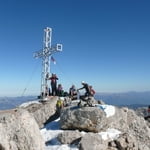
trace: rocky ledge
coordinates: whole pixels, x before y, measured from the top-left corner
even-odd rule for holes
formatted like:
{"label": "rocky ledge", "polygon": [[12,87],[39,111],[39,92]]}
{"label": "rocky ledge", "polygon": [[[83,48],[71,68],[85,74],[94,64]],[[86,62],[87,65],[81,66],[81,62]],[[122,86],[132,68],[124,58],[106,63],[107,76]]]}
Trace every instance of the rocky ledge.
{"label": "rocky ledge", "polygon": [[[63,110],[61,114],[60,121],[60,125],[62,129],[69,130],[85,131],[86,134],[82,135],[77,132],[71,131],[74,136],[72,137],[77,137],[77,138],[70,141],[71,134],[67,131],[58,136],[59,141],[62,143],[69,143],[69,144],[76,142],[80,150],[100,150],[98,149],[107,150],[149,150],[150,148],[150,129],[147,124],[143,117],[139,116],[138,117],[134,111],[127,108],[118,108],[116,107],[107,105],[98,105],[101,107],[89,107],[77,108],[71,107]],[[108,115],[108,114],[105,109],[112,110],[113,107],[114,107],[115,111],[114,110],[110,113],[113,115]],[[67,142],[65,139],[69,139]],[[116,134],[118,136],[113,136]],[[75,132],[77,135],[75,136]]]}
{"label": "rocky ledge", "polygon": [[74,150],[119,150],[150,150],[150,129],[148,125],[143,116],[137,115],[134,111],[127,108],[120,108],[109,105],[103,103],[99,104],[94,100],[94,107],[78,107],[76,102],[68,103],[72,105],[63,108],[60,114],[60,120],[54,121],[52,127],[57,131],[55,124],[57,121],[57,127],[60,132],[54,137],[50,140],[51,139],[43,139],[42,134],[47,132],[50,128],[46,125],[40,132],[40,130],[44,125],[54,115],[56,111],[56,104],[59,97],[54,97],[49,100],[45,102],[41,102],[35,101],[29,103],[25,103],[16,109],[4,111],[0,111],[0,150],[45,150],[45,144],[50,145],[56,141],[58,145],[66,145],[73,146],[77,149]]}
{"label": "rocky ledge", "polygon": [[17,110],[12,110],[0,112],[0,150],[44,150],[44,142],[40,133],[39,127],[34,118],[28,111],[20,109],[15,109]]}
{"label": "rocky ledge", "polygon": [[21,106],[15,109],[10,110],[0,111],[0,150],[45,150],[45,142],[40,132],[40,128],[44,126],[44,124],[49,118],[51,116],[55,113],[56,109],[57,96],[45,102],[42,102],[34,101],[22,104]]}

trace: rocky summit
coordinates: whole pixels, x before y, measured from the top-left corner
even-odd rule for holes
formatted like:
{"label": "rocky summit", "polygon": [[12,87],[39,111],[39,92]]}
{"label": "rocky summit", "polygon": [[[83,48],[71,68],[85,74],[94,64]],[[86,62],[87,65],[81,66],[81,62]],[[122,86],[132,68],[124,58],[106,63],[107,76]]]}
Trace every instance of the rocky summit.
{"label": "rocky summit", "polygon": [[49,101],[43,102],[34,101],[22,104],[21,106],[15,109],[0,111],[0,150],[45,150],[45,143],[42,136],[40,132],[40,128],[44,126],[44,124],[49,118],[51,116],[55,113],[55,106],[57,101],[57,97],[53,98],[52,97]]}
{"label": "rocky summit", "polygon": [[[10,110],[0,111],[0,150],[45,150],[55,149],[50,147],[50,146],[54,145],[54,147],[59,146],[57,149],[63,150],[66,145],[68,145],[68,149],[75,150],[150,150],[150,129],[148,123],[149,120],[144,119],[143,115],[136,115],[140,113],[127,108],[126,107],[120,108],[110,105],[104,104],[104,102],[100,101],[93,100],[93,104],[91,107],[85,106],[79,107],[77,101],[68,101],[68,105],[67,105],[64,97],[65,107],[62,108],[59,114],[61,119],[57,119],[57,127],[55,119],[59,116],[56,112],[56,104],[59,97],[51,97],[48,101],[44,102],[33,101],[33,102],[23,104],[19,107],[15,109]],[[48,140],[48,137],[44,138],[42,133],[46,134],[48,131],[52,138]],[[51,127],[47,125],[51,123]],[[54,130],[55,136],[52,131],[52,130]],[[61,149],[61,144],[63,146]]]}
{"label": "rocky summit", "polygon": [[19,109],[15,109],[17,110],[12,110],[1,112],[0,113],[0,150],[36,150],[44,150],[44,142],[40,133],[38,125],[35,120],[33,116],[29,114],[29,112],[25,110]]}
{"label": "rocky summit", "polygon": [[[62,111],[61,117],[60,118],[61,128],[67,130],[74,130],[85,131],[87,135],[81,136],[81,141],[79,142],[79,146],[81,150],[89,150],[91,149],[91,145],[95,144],[92,149],[98,150],[99,149],[105,150],[110,149],[126,150],[124,149],[142,150],[146,150],[150,149],[150,129],[147,124],[143,117],[139,116],[138,117],[134,111],[127,108],[120,108],[114,107],[115,109],[115,113],[111,116],[108,117],[104,110],[102,108],[103,105],[101,105],[101,108],[95,107],[72,108],[68,108]],[[114,137],[114,138],[110,136],[108,130],[109,130],[111,129],[118,131],[118,136]],[[115,133],[111,131],[110,135]]]}

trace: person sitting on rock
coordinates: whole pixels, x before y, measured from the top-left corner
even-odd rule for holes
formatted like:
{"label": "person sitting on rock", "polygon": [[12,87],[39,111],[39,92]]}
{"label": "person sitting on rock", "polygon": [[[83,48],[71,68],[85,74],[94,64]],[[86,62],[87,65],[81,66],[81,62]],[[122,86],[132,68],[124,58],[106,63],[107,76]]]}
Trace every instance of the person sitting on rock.
{"label": "person sitting on rock", "polygon": [[73,86],[69,89],[69,95],[72,100],[78,99],[77,98],[77,91],[75,87],[75,85],[71,85]]}
{"label": "person sitting on rock", "polygon": [[60,97],[57,101],[56,106],[56,112],[59,116],[60,115],[62,108],[63,110],[64,105],[63,100],[62,101]]}

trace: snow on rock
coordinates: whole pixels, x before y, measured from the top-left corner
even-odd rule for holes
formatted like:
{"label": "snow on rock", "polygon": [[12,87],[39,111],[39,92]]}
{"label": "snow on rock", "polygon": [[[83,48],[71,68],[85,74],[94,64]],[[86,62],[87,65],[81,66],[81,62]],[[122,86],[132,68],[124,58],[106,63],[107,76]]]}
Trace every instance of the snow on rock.
{"label": "snow on rock", "polygon": [[42,129],[41,128],[41,133],[45,142],[46,144],[47,142],[46,150],[78,150],[78,148],[74,147],[70,147],[69,145],[65,144],[60,144],[60,143],[57,139],[58,134],[62,133],[63,131],[64,130],[60,130],[60,127],[59,122],[60,118],[56,120],[51,122],[48,124]]}
{"label": "snow on rock", "polygon": [[120,131],[112,128],[112,129],[109,128],[105,131],[107,132],[100,132],[99,134],[102,138],[104,140],[109,140],[107,139],[113,140],[118,138],[121,133]]}
{"label": "snow on rock", "polygon": [[20,105],[19,107],[24,107],[24,108],[32,104],[40,104],[40,102],[36,101],[29,101],[31,102],[27,102]]}
{"label": "snow on rock", "polygon": [[106,117],[109,117],[114,115],[115,113],[115,107],[111,105],[104,105],[96,104],[95,106],[100,108],[100,109],[104,110],[105,114],[106,112]]}
{"label": "snow on rock", "polygon": [[80,150],[78,148],[74,147],[70,147],[66,144],[62,144],[64,145],[58,145],[48,146],[47,145],[46,150]]}
{"label": "snow on rock", "polygon": [[80,102],[80,100],[74,100],[70,103],[76,103]]}
{"label": "snow on rock", "polygon": [[64,132],[58,128],[60,128],[59,124],[59,120],[61,119],[56,119],[58,120],[53,121],[45,126],[45,128],[41,129],[41,134],[42,134],[44,139],[46,142],[51,140],[57,137],[59,133]]}

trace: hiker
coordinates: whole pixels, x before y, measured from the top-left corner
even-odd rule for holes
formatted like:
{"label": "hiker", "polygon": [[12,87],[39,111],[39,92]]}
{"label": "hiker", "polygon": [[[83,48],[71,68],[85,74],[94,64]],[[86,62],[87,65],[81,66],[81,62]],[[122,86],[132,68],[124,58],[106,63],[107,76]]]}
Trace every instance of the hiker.
{"label": "hiker", "polygon": [[96,92],[95,91],[91,85],[89,86],[90,90],[91,96],[94,96]]}
{"label": "hiker", "polygon": [[56,76],[57,75],[52,73],[52,75],[49,79],[51,80],[51,84],[52,96],[56,96],[57,90],[57,83],[58,77]]}
{"label": "hiker", "polygon": [[85,100],[86,97],[88,97],[92,96],[90,90],[89,85],[83,81],[80,83],[84,86],[76,91],[78,91],[84,89],[85,89],[85,94],[82,96],[79,97],[83,100]]}
{"label": "hiker", "polygon": [[63,101],[63,99],[62,101],[60,97],[57,101],[56,106],[56,113],[60,116],[61,111],[64,106]]}
{"label": "hiker", "polygon": [[92,93],[89,85],[83,81],[81,82],[83,86],[83,87],[77,90],[78,91],[82,89],[85,89],[85,94],[80,96],[80,102],[78,104],[79,107],[85,106],[89,106],[92,107],[93,106],[92,102],[92,98],[94,93]]}
{"label": "hiker", "polygon": [[144,117],[145,119],[146,120],[150,118],[150,104],[147,109],[147,115]]}
{"label": "hiker", "polygon": [[61,84],[58,84],[57,92],[57,96],[62,97],[64,93],[63,88]]}
{"label": "hiker", "polygon": [[76,100],[77,98],[77,91],[75,87],[75,85],[74,86],[73,84],[69,90],[69,95],[71,99],[72,100]]}

